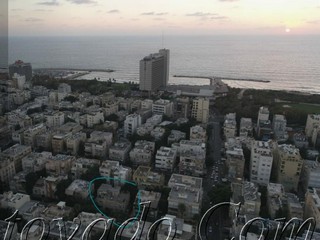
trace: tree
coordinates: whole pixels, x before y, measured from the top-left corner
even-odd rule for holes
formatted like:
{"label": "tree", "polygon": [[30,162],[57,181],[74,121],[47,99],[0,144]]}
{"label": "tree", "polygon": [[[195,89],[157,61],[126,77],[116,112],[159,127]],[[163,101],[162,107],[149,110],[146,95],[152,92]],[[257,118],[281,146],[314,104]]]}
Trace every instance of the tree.
{"label": "tree", "polygon": [[72,181],[68,179],[64,180],[63,180],[57,184],[56,190],[55,194],[60,201],[65,201],[66,199],[65,189],[66,190],[68,188]]}

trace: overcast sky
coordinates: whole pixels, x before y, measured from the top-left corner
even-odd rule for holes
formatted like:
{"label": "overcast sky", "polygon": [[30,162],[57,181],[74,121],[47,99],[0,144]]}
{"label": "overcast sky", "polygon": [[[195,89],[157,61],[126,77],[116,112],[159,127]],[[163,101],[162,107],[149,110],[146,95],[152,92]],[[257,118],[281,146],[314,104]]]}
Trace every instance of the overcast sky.
{"label": "overcast sky", "polygon": [[162,32],[167,35],[182,34],[190,35],[199,34],[288,34],[320,34],[320,0],[314,0],[116,0],[112,1],[108,0],[9,0],[9,32],[10,36],[75,35],[158,35]]}

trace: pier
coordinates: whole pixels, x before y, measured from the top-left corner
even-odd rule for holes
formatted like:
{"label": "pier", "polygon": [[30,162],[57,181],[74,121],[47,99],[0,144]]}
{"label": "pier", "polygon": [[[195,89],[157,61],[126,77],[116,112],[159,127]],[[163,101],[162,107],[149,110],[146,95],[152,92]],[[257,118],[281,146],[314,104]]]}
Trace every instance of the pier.
{"label": "pier", "polygon": [[271,81],[267,80],[252,79],[248,78],[238,78],[226,77],[208,76],[199,76],[181,75],[173,75],[173,77],[188,78],[196,78],[209,79],[210,81],[210,85],[213,85],[215,81],[227,80],[236,81],[246,81],[255,82],[268,83]]}

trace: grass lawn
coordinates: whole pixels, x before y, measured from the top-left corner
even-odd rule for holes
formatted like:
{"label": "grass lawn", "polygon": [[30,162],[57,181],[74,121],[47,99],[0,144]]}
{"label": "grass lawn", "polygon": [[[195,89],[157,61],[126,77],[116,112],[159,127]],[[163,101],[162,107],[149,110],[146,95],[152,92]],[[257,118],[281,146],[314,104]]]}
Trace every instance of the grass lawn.
{"label": "grass lawn", "polygon": [[277,109],[281,109],[283,110],[290,109],[299,111],[307,113],[313,113],[320,114],[320,105],[316,105],[305,103],[278,103],[277,105]]}

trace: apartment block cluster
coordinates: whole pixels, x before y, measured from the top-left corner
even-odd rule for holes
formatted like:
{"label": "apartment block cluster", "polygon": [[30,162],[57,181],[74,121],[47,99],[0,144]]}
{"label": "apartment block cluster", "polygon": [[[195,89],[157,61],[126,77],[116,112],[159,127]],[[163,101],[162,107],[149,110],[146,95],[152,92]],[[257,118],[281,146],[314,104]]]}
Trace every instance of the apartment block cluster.
{"label": "apartment block cluster", "polygon": [[[261,107],[259,110],[256,123],[253,122],[251,118],[240,118],[240,124],[237,125],[236,113],[230,113],[226,115],[223,127],[223,132],[225,140],[224,154],[227,168],[227,178],[231,182],[232,194],[231,201],[235,203],[242,202],[241,209],[238,220],[233,222],[232,236],[237,236],[240,232],[241,228],[249,220],[258,216],[261,209],[261,192],[259,192],[259,187],[263,187],[267,189],[265,207],[271,219],[282,217],[286,217],[291,218],[296,217],[303,220],[313,216],[316,221],[316,228],[320,230],[319,217],[320,202],[319,199],[319,182],[320,166],[318,161],[319,153],[314,147],[318,145],[318,128],[320,121],[320,115],[310,114],[309,113],[304,131],[299,130],[295,131],[286,126],[286,120],[284,115],[275,114],[271,123],[270,119],[268,107]],[[245,168],[244,148],[251,152],[247,171]],[[231,219],[235,217],[235,211],[233,208],[230,212]],[[270,224],[276,228],[277,224],[270,220]],[[304,151],[304,159],[301,155],[300,151]]]}
{"label": "apartment block cluster", "polygon": [[[203,199],[203,177],[206,173],[206,145],[207,137],[206,128],[209,118],[209,99],[202,97],[180,97],[173,100],[157,99],[145,99],[138,97],[116,97],[114,93],[108,92],[96,96],[86,92],[78,93],[73,92],[70,85],[61,82],[56,91],[42,86],[33,86],[25,73],[13,70],[11,80],[3,81],[2,87],[6,88],[0,94],[8,94],[1,99],[8,102],[1,103],[0,130],[7,141],[1,143],[0,162],[0,208],[8,208],[19,210],[25,220],[40,217],[52,219],[58,216],[70,219],[76,210],[67,201],[71,199],[80,203],[89,202],[90,196],[94,194],[95,201],[101,209],[109,209],[112,205],[112,211],[130,215],[129,209],[137,207],[138,195],[134,204],[129,192],[125,190],[125,182],[134,182],[139,190],[140,201],[152,201],[150,212],[151,221],[165,215],[179,226],[178,239],[193,239],[196,231],[195,216],[200,216]],[[107,180],[95,190],[91,182],[82,177],[93,169],[98,169],[99,175]],[[12,92],[20,90],[29,97],[18,101],[11,101],[9,96]],[[87,222],[100,216],[96,213],[80,212],[77,217]],[[169,227],[168,223],[163,223],[158,234],[160,239],[165,238]],[[58,191],[67,180],[70,184],[63,191],[67,200],[61,200]],[[33,237],[41,235],[41,228],[35,226],[30,233]],[[162,212],[158,205],[164,201],[168,202],[168,212]],[[59,228],[54,224],[49,234],[59,234]],[[32,185],[28,181],[31,175],[37,177]],[[153,139],[151,140],[128,140],[133,137]],[[170,190],[168,196],[163,196],[163,188]],[[197,122],[190,127],[191,117]],[[189,126],[187,130],[181,131],[181,126]],[[109,116],[116,117],[118,121],[111,121]],[[67,226],[74,227],[73,222],[67,222]],[[162,140],[163,146],[156,145]],[[67,101],[71,98],[76,101]]]}

